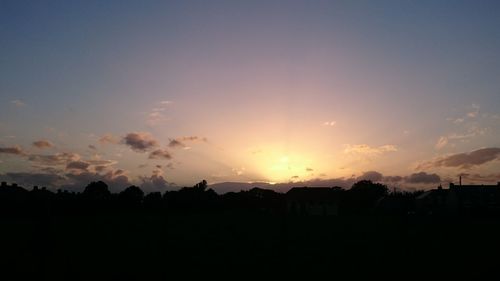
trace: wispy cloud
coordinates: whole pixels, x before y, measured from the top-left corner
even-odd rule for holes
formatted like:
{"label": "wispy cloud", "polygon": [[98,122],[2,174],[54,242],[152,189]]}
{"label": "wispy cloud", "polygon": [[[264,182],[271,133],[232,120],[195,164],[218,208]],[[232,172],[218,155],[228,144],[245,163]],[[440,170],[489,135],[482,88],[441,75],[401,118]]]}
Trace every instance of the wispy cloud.
{"label": "wispy cloud", "polygon": [[16,99],[17,100],[12,100],[11,103],[12,104],[16,106],[17,107],[22,107],[26,105],[22,100]]}
{"label": "wispy cloud", "polygon": [[394,152],[398,151],[397,147],[394,145],[384,145],[376,147],[373,147],[366,144],[352,145],[349,144],[345,145],[344,153],[349,154],[373,155],[378,155],[389,152]]}
{"label": "wispy cloud", "polygon": [[157,106],[156,106],[148,113],[147,114],[146,122],[149,126],[153,127],[157,125],[166,121],[170,120],[170,118],[165,115],[164,112],[173,102],[168,100],[164,100],[159,102]]}
{"label": "wispy cloud", "polygon": [[486,113],[480,116],[480,106],[476,104],[472,104],[472,105],[468,107],[462,115],[458,117],[450,117],[446,119],[455,125],[451,128],[454,132],[442,135],[438,139],[435,145],[435,149],[439,150],[444,148],[448,146],[455,146],[459,142],[467,142],[471,139],[480,136],[485,135],[489,130],[488,128],[480,125],[485,119],[481,117],[485,117],[491,116]]}
{"label": "wispy cloud", "polygon": [[41,165],[49,166],[66,165],[70,162],[77,161],[81,159],[80,155],[76,153],[66,152],[61,152],[63,153],[58,153],[50,155],[45,155],[33,154],[28,156],[28,160],[36,164]]}
{"label": "wispy cloud", "polygon": [[439,137],[438,141],[436,142],[435,147],[438,150],[443,148],[454,141],[462,141],[464,142],[475,137],[484,135],[488,132],[488,128],[482,128],[475,125],[471,125],[466,131],[465,133],[460,134],[454,133],[444,136]]}
{"label": "wispy cloud", "polygon": [[108,134],[103,135],[100,139],[99,137],[99,143],[104,144],[116,144],[120,143],[119,138],[113,135],[108,133]]}
{"label": "wispy cloud", "polygon": [[189,147],[185,144],[188,142],[208,142],[208,139],[204,137],[192,136],[184,136],[186,137],[181,137],[173,139],[170,139],[168,146],[172,148],[185,148]]}

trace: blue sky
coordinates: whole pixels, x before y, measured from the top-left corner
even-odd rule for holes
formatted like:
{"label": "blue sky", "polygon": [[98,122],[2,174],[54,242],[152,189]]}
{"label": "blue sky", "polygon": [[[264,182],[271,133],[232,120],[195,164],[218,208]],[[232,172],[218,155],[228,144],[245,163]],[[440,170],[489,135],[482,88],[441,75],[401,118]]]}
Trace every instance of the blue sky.
{"label": "blue sky", "polygon": [[[173,185],[190,185],[204,178],[213,183],[226,181],[288,183],[358,178],[375,171],[380,174],[373,180],[388,181],[388,176],[398,176],[402,179],[388,184],[405,187],[431,186],[453,180],[461,173],[471,182],[494,182],[500,179],[499,151],[500,59],[500,3],[496,1],[0,1],[0,174],[7,181],[43,177],[49,186],[75,188],[85,180],[104,179],[118,185],[133,183],[162,190]],[[33,145],[34,141],[47,141],[50,145],[40,147]],[[422,181],[412,181],[411,174],[422,175]],[[39,161],[41,155],[58,162]],[[462,159],[460,163],[442,161],[447,159]],[[132,143],[127,143],[127,136],[137,136]],[[137,146],[149,142],[150,146],[138,150]]]}

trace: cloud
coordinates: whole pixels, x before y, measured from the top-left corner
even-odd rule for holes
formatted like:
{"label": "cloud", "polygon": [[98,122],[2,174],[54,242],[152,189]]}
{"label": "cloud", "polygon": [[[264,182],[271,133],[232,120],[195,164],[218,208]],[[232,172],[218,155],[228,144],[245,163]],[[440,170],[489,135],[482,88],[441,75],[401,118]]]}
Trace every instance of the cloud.
{"label": "cloud", "polygon": [[54,173],[39,173],[21,172],[16,173],[10,173],[0,174],[0,179],[3,181],[7,181],[14,182],[27,187],[37,185],[41,186],[54,187],[58,186],[61,182],[65,180],[65,178],[61,176]]}
{"label": "cloud", "polygon": [[448,137],[445,136],[441,136],[435,146],[436,149],[440,149],[444,147],[448,144]]}
{"label": "cloud", "polygon": [[184,136],[186,137],[181,137],[173,139],[170,139],[168,146],[172,148],[185,148],[188,146],[184,143],[189,142],[208,142],[207,138],[206,137],[190,136]]}
{"label": "cloud", "polygon": [[100,173],[105,171],[109,166],[101,165],[96,165],[98,166],[94,166],[94,168],[95,172],[96,172]]}
{"label": "cloud", "polygon": [[105,134],[99,139],[99,143],[104,144],[119,144],[119,139],[111,134]]}
{"label": "cloud", "polygon": [[419,165],[416,169],[422,169],[436,167],[448,167],[466,169],[477,166],[496,160],[500,159],[500,148],[493,147],[491,148],[484,148],[480,149],[467,153],[461,153],[440,157],[425,163]]}
{"label": "cloud", "polygon": [[163,171],[160,169],[155,169],[150,177],[144,176],[139,177],[140,181],[141,181],[140,185],[143,190],[152,192],[153,191],[164,191],[168,189],[174,185],[166,181],[166,180],[163,176]]}
{"label": "cloud", "polygon": [[161,122],[170,120],[170,118],[166,117],[160,110],[162,109],[160,108],[154,108],[152,112],[148,114],[147,119],[147,124],[150,126],[154,126]]}
{"label": "cloud", "polygon": [[175,139],[171,139],[168,145],[168,146],[172,148],[182,147],[186,146],[180,141]]}
{"label": "cloud", "polygon": [[306,170],[308,172],[312,172],[315,171],[311,168],[307,167]]}
{"label": "cloud", "polygon": [[5,154],[22,155],[24,155],[24,152],[21,147],[16,145],[17,146],[7,147],[0,147],[0,155],[1,153]]}
{"label": "cloud", "polygon": [[152,151],[149,155],[149,159],[165,159],[169,160],[172,159],[172,155],[166,150],[160,149],[159,149]]}
{"label": "cloud", "polygon": [[134,132],[128,134],[123,138],[123,142],[127,145],[133,150],[137,152],[145,152],[157,146],[158,146],[158,142],[151,135],[151,134],[144,132]]}
{"label": "cloud", "polygon": [[336,121],[327,121],[322,124],[325,126],[335,126],[336,125]]}
{"label": "cloud", "polygon": [[403,181],[404,178],[401,176],[384,176],[382,181],[384,182],[391,183],[395,183]]}
{"label": "cloud", "polygon": [[[452,117],[445,119],[452,122],[457,127],[454,129],[459,129],[463,131],[456,133],[451,133],[446,135],[440,136],[438,140],[435,145],[435,149],[441,149],[448,145],[455,145],[456,141],[466,142],[470,139],[476,137],[484,135],[489,132],[489,128],[480,127],[479,124],[482,119],[477,117],[481,117],[480,113],[480,106],[476,104],[472,104],[468,110],[462,116],[458,117]],[[487,118],[491,115],[486,113],[481,116]]]}
{"label": "cloud", "polygon": [[467,113],[467,117],[471,118],[475,118],[479,114],[480,106],[476,104],[472,104],[472,110]]}
{"label": "cloud", "polygon": [[353,154],[374,155],[379,155],[383,153],[389,152],[393,152],[398,151],[397,147],[394,145],[385,145],[377,147],[372,147],[366,144],[354,145],[347,144],[345,150],[344,148],[344,153],[349,154]]}
{"label": "cloud", "polygon": [[439,183],[442,181],[441,180],[440,176],[434,173],[432,174],[428,174],[425,172],[420,172],[418,173],[414,173],[404,178],[405,182],[409,183],[418,184],[426,184]]}
{"label": "cloud", "polygon": [[150,126],[155,126],[160,123],[171,119],[166,116],[161,112],[164,112],[168,106],[172,104],[172,101],[165,100],[160,102],[159,101],[159,106],[152,109],[147,115],[146,123]]}
{"label": "cloud", "polygon": [[72,161],[74,162],[70,162],[66,165],[66,169],[82,170],[86,171],[87,169],[90,165],[91,164],[83,161]]}
{"label": "cloud", "polygon": [[361,181],[359,180],[371,180],[369,181],[377,182],[382,181],[383,177],[384,176],[380,173],[375,171],[369,171],[364,173],[355,180]]}
{"label": "cloud", "polygon": [[460,134],[450,134],[446,136],[441,136],[438,140],[435,146],[436,149],[441,149],[450,143],[450,141],[458,140],[465,141],[471,138],[482,135],[486,134],[488,130],[486,128],[482,128],[475,126],[470,126],[467,131],[466,133]]}
{"label": "cloud", "polygon": [[17,107],[22,107],[26,105],[23,101],[19,100],[12,100],[11,103],[12,104],[16,106]]}
{"label": "cloud", "polygon": [[86,185],[93,181],[102,181],[108,184],[110,191],[114,192],[118,192],[123,190],[132,184],[129,179],[125,172],[115,172],[118,170],[111,170],[104,174],[102,174],[86,171],[79,173],[67,173],[65,176],[69,182],[66,184],[61,186],[62,189],[66,189],[76,191],[82,191]]}
{"label": "cloud", "polygon": [[113,165],[117,163],[117,161],[111,160],[104,160],[100,159],[102,160],[89,160],[85,162],[87,162],[91,165],[96,165],[109,166]]}
{"label": "cloud", "polygon": [[46,140],[37,140],[39,141],[35,141],[31,144],[35,147],[39,149],[44,149],[53,147],[53,144],[50,142]]}
{"label": "cloud", "polygon": [[92,150],[97,150],[97,147],[93,145],[88,145],[88,148]]}
{"label": "cloud", "polygon": [[57,153],[52,155],[43,155],[33,154],[28,156],[28,160],[37,164],[42,165],[51,166],[62,165],[66,165],[70,162],[76,161],[80,160],[80,155],[75,153],[72,153],[65,152],[61,153]]}
{"label": "cloud", "polygon": [[500,182],[500,173],[494,173],[485,175],[477,174],[478,173],[472,174],[465,173],[461,173],[457,175],[457,177],[461,176],[462,178],[462,183],[465,184],[473,184],[477,183],[486,184],[495,184],[499,182]]}

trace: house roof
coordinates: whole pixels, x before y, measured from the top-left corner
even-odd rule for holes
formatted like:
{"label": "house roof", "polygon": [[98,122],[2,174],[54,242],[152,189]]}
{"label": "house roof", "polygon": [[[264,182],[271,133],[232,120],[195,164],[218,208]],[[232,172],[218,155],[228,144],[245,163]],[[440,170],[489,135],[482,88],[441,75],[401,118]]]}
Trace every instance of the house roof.
{"label": "house roof", "polygon": [[416,200],[420,200],[434,196],[446,196],[449,191],[450,190],[444,189],[432,189],[434,190],[429,190],[423,193],[416,197]]}

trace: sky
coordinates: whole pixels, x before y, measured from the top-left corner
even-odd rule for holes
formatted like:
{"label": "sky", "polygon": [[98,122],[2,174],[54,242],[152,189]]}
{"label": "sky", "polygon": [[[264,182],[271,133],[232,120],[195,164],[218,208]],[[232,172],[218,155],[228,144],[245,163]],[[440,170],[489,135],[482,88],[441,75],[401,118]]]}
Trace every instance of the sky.
{"label": "sky", "polygon": [[466,183],[496,184],[500,177],[500,1],[273,1],[14,1],[0,0],[0,179],[27,185],[45,185],[53,189],[81,190],[89,181],[104,180],[116,191],[134,183],[149,191],[160,191],[193,185],[204,178],[212,185],[234,181],[234,189],[249,183],[260,183],[270,187],[351,185],[355,180],[368,179],[399,188],[426,189],[458,181],[460,175]]}

